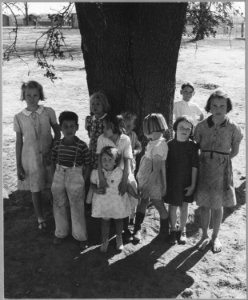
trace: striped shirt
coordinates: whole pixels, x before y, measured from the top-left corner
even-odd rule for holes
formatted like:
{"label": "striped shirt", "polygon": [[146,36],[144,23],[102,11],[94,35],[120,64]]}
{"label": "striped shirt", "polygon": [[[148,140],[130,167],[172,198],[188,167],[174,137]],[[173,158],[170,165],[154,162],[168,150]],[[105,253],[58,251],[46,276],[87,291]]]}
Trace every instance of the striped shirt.
{"label": "striped shirt", "polygon": [[56,141],[53,148],[52,149],[52,161],[53,161],[57,164],[68,167],[72,167],[75,162],[75,166],[90,165],[91,163],[91,158],[89,150],[87,144],[81,140],[77,137],[75,137],[75,142],[71,145],[65,145],[63,141],[63,139]]}

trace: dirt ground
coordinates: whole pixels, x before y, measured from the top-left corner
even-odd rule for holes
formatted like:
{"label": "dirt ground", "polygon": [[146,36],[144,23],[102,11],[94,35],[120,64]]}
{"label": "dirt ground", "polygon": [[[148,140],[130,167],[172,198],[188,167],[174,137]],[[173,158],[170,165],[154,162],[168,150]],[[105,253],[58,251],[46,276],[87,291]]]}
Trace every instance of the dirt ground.
{"label": "dirt ground", "polygon": [[[13,116],[25,106],[19,101],[21,82],[31,79],[37,80],[43,85],[46,97],[45,105],[53,107],[57,115],[66,108],[78,113],[80,118],[78,136],[88,142],[88,138],[84,126],[85,116],[89,113],[88,94],[83,58],[80,49],[80,36],[78,30],[65,30],[66,41],[70,46],[74,59],[55,61],[56,73],[60,79],[52,83],[43,75],[32,55],[32,43],[42,29],[23,28],[20,33],[18,48],[27,64],[16,58],[4,63],[2,68],[3,122],[3,150],[4,220],[4,297],[9,298],[179,298],[221,298],[226,299],[233,298],[246,299],[246,240],[245,157],[245,40],[209,39],[193,44],[182,40],[176,77],[177,81],[175,100],[180,98],[180,86],[183,81],[190,80],[195,84],[196,93],[193,99],[203,108],[209,95],[214,87],[220,86],[228,92],[233,102],[233,109],[229,116],[242,127],[244,135],[239,154],[233,161],[234,179],[238,203],[236,207],[225,211],[220,234],[224,249],[220,254],[213,254],[210,248],[200,253],[194,246],[200,237],[199,220],[199,211],[195,204],[191,205],[187,228],[188,242],[185,246],[177,245],[171,247],[166,244],[156,245],[153,240],[159,231],[159,215],[152,205],[148,208],[143,228],[144,239],[139,245],[126,244],[123,253],[116,253],[114,237],[106,254],[101,254],[99,250],[100,242],[100,228],[99,221],[87,216],[90,248],[81,253],[77,244],[70,236],[60,247],[52,246],[54,223],[48,194],[43,194],[46,205],[46,215],[49,227],[47,233],[40,233],[37,228],[29,193],[16,191],[15,136],[13,129]],[[4,28],[3,35],[3,47],[7,47],[8,31]]]}

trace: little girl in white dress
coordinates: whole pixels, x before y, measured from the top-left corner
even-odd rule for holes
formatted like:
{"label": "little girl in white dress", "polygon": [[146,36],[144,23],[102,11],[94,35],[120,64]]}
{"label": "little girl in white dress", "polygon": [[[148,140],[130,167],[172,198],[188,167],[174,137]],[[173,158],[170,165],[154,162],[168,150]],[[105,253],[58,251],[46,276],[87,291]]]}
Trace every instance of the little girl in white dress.
{"label": "little girl in white dress", "polygon": [[91,185],[94,192],[92,200],[92,217],[101,218],[102,244],[100,249],[103,253],[107,251],[109,241],[109,237],[110,219],[115,219],[116,231],[117,234],[116,239],[116,246],[118,251],[123,249],[122,233],[123,227],[123,219],[129,216],[131,212],[131,206],[128,194],[126,193],[120,195],[118,188],[123,176],[123,170],[119,167],[119,163],[121,158],[117,148],[111,146],[107,146],[102,148],[100,155],[102,166],[104,176],[108,186],[104,192],[99,186],[99,179],[98,172],[95,170],[92,171],[91,178]]}

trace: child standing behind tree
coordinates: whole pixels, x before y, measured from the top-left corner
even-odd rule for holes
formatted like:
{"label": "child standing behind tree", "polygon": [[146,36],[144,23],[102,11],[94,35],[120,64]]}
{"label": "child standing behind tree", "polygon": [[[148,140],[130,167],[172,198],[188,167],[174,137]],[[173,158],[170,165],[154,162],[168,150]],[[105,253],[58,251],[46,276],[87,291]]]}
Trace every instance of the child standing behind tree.
{"label": "child standing behind tree", "polygon": [[[97,148],[97,140],[99,136],[103,133],[103,121],[110,109],[109,103],[107,97],[101,92],[94,92],[90,97],[90,116],[87,116],[85,122],[85,129],[87,130],[90,141],[89,142],[89,148],[91,156],[91,160],[92,168],[96,170],[97,169],[98,159],[96,152]],[[87,186],[86,189],[87,196],[86,203],[90,204],[92,200],[93,192],[91,188]]]}
{"label": "child standing behind tree", "polygon": [[[165,202],[169,203],[169,212],[171,228],[170,236],[169,240],[171,244],[175,244],[176,240],[181,244],[185,244],[187,239],[186,236],[186,224],[188,216],[188,204],[193,202],[193,196],[196,185],[197,173],[199,160],[198,155],[198,146],[190,138],[193,132],[193,121],[186,116],[177,118],[173,126],[173,130],[175,131],[175,138],[168,142],[167,171],[167,192]],[[177,220],[177,212],[178,206],[180,209],[180,227],[178,232],[176,226]]]}
{"label": "child standing behind tree", "polygon": [[16,132],[16,155],[18,184],[18,189],[23,190],[30,190],[31,192],[35,213],[38,220],[38,228],[42,229],[46,228],[46,222],[43,215],[42,204],[41,191],[51,187],[53,172],[52,165],[50,159],[50,152],[52,147],[53,139],[51,132],[51,128],[53,129],[55,140],[60,138],[60,130],[56,118],[54,110],[52,108],[39,105],[39,101],[44,99],[43,87],[37,81],[30,81],[21,85],[21,99],[26,101],[27,107],[24,109],[14,117],[14,129]]}
{"label": "child standing behind tree", "polygon": [[[60,114],[59,119],[60,125],[64,138],[56,142],[52,150],[52,160],[56,165],[56,169],[52,185],[53,201],[53,208],[55,223],[55,231],[54,244],[60,244],[69,233],[70,225],[70,221],[71,219],[72,236],[79,241],[80,247],[83,249],[87,248],[87,236],[84,209],[85,187],[85,181],[89,178],[91,161],[90,154],[88,147],[85,142],[81,141],[75,134],[78,129],[78,116],[73,112],[69,111],[65,111]],[[69,210],[71,216],[69,218]]]}
{"label": "child standing behind tree", "polygon": [[173,114],[175,115],[175,119],[182,116],[187,116],[192,118],[193,120],[193,124],[195,125],[204,118],[202,111],[199,106],[195,103],[191,101],[191,100],[195,93],[194,85],[190,82],[186,82],[182,84],[180,93],[182,96],[182,100],[180,101],[175,102],[174,105]]}

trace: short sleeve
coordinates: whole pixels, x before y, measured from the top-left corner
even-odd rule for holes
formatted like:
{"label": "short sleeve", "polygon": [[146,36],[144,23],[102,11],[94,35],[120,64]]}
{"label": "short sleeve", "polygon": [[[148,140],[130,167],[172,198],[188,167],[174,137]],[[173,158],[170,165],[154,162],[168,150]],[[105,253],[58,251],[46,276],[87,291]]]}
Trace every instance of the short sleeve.
{"label": "short sleeve", "polygon": [[132,150],[131,141],[129,137],[128,136],[124,136],[127,138],[125,139],[123,139],[123,152],[122,154],[124,158],[131,159],[133,158]]}
{"label": "short sleeve", "polygon": [[155,157],[157,155],[161,156],[162,160],[166,160],[167,158],[168,150],[168,146],[166,142],[165,141],[161,143],[155,147],[154,148],[152,152],[152,156]]}
{"label": "short sleeve", "polygon": [[238,125],[235,125],[232,138],[232,146],[237,145],[239,145],[243,137],[243,135],[241,129]]}
{"label": "short sleeve", "polygon": [[48,113],[51,124],[52,125],[58,124],[57,123],[57,121],[55,112],[52,108],[48,107],[46,107],[46,109]]}
{"label": "short sleeve", "polygon": [[18,117],[16,114],[14,117],[14,131],[18,133],[21,133],[22,132],[18,118]]}
{"label": "short sleeve", "polygon": [[191,154],[191,163],[192,167],[198,168],[199,166],[199,161],[198,146],[194,143],[192,141]]}
{"label": "short sleeve", "polygon": [[194,131],[194,139],[199,145],[201,141],[201,139],[200,124],[197,124]]}

